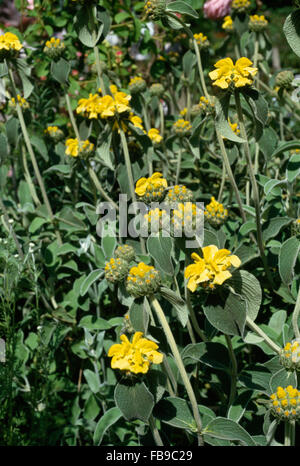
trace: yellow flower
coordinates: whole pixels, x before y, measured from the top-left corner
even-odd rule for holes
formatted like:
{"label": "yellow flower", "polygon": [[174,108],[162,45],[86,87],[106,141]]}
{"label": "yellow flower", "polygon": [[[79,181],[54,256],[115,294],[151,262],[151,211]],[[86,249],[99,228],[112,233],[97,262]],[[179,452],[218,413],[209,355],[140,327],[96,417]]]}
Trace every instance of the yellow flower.
{"label": "yellow flower", "polygon": [[224,208],[223,204],[216,201],[214,197],[211,197],[211,201],[206,207],[206,211],[205,209],[204,214],[209,223],[213,226],[218,226],[224,223],[228,216],[228,210]]}
{"label": "yellow flower", "polygon": [[184,109],[180,111],[180,115],[184,117],[187,113],[187,108],[185,107]]}
{"label": "yellow flower", "polygon": [[248,8],[249,8],[251,4],[250,0],[233,0],[231,7],[234,9],[243,11]]}
{"label": "yellow flower", "polygon": [[108,356],[112,357],[111,366],[114,369],[124,370],[136,374],[140,373],[144,374],[147,373],[152,363],[157,364],[161,364],[163,360],[163,354],[157,351],[158,345],[152,341],[142,337],[143,333],[141,332],[135,332],[131,343],[125,334],[120,336],[121,344],[115,344],[111,346],[108,352]]}
{"label": "yellow flower", "polygon": [[253,78],[259,69],[251,67],[252,63],[248,58],[244,57],[238,59],[235,64],[233,62],[230,57],[220,60],[214,65],[216,69],[209,73],[209,75],[212,81],[214,86],[217,86],[223,89],[227,89],[232,82],[236,88],[243,87],[247,85],[251,85],[253,82]]}
{"label": "yellow flower", "polygon": [[173,129],[176,134],[180,136],[184,136],[189,134],[192,128],[190,121],[182,119],[178,119],[173,125]]}
{"label": "yellow flower", "polygon": [[62,46],[61,40],[58,38],[52,37],[50,40],[46,41],[45,46],[49,48],[57,48],[61,46]]}
{"label": "yellow flower", "polygon": [[148,132],[148,136],[151,140],[153,143],[158,144],[162,141],[163,138],[162,137],[160,134],[159,130],[155,128],[151,128]]}
{"label": "yellow flower", "polygon": [[144,196],[147,192],[148,191],[155,191],[159,190],[164,189],[167,187],[167,183],[166,179],[162,178],[162,174],[158,172],[155,172],[151,177],[147,178],[144,177],[138,180],[136,184],[136,188],[135,191],[138,196]]}
{"label": "yellow flower", "polygon": [[131,113],[129,117],[129,121],[136,127],[140,128],[140,129],[144,130],[142,119],[138,116]]}
{"label": "yellow flower", "polygon": [[78,142],[78,139],[76,139],[70,138],[66,140],[66,149],[65,151],[66,155],[69,155],[73,157],[77,157],[78,155],[82,156],[86,156],[90,154],[94,149],[94,144],[89,141],[90,140],[82,141]]}
{"label": "yellow flower", "polygon": [[260,15],[250,15],[249,26],[250,29],[256,32],[258,32],[264,30],[268,25],[268,20],[263,16],[265,15],[258,16]]}
{"label": "yellow flower", "polygon": [[117,114],[122,114],[122,113],[130,111],[129,103],[131,96],[117,90],[116,86],[112,85],[111,84],[110,89],[113,95],[107,95],[100,97],[100,94],[89,94],[89,98],[85,99],[85,98],[79,100],[76,110],[77,113],[82,113],[90,119],[96,118],[100,117],[105,119],[106,118],[113,117]]}
{"label": "yellow flower", "polygon": [[142,262],[141,261],[138,265],[131,268],[128,275],[126,284],[126,288],[127,292],[135,297],[148,296],[152,295],[159,290],[161,283],[161,279],[160,272],[153,267],[154,266],[149,266]]}
{"label": "yellow flower", "polygon": [[207,36],[206,36],[202,33],[197,33],[199,34],[194,34],[194,38],[199,46],[201,47],[205,47],[209,46],[209,42]]}
{"label": "yellow flower", "polygon": [[14,34],[10,32],[8,32],[0,36],[0,49],[4,48],[4,49],[8,50],[10,49],[21,50],[22,46],[17,36]]}
{"label": "yellow flower", "polygon": [[57,132],[59,128],[56,126],[49,126],[43,131],[46,133],[53,133]]}
{"label": "yellow flower", "polygon": [[278,386],[276,392],[270,396],[270,406],[272,414],[277,417],[281,419],[286,419],[291,420],[300,418],[300,392],[295,388],[290,385],[285,388]]}
{"label": "yellow flower", "polygon": [[211,245],[202,248],[203,258],[200,257],[197,253],[193,253],[191,256],[195,263],[188,266],[185,270],[185,278],[189,278],[188,287],[193,293],[199,284],[204,284],[204,286],[208,285],[210,288],[214,288],[214,285],[222,285],[224,281],[232,276],[228,270],[231,266],[238,267],[242,264],[240,260],[236,255],[231,255],[230,251],[226,249],[218,249],[216,245]]}
{"label": "yellow flower", "polygon": [[[22,97],[18,94],[17,97],[17,101],[21,108],[25,109],[29,108],[29,104],[26,100],[26,99]],[[16,107],[16,101],[14,97],[13,96],[9,102],[9,105],[14,108]]]}
{"label": "yellow flower", "polygon": [[233,30],[233,21],[231,17],[232,16],[226,16],[224,19],[224,21],[222,25],[222,28],[225,30],[229,31]]}
{"label": "yellow flower", "polygon": [[77,106],[76,111],[79,115],[79,113],[83,113],[90,119],[97,118],[100,111],[100,109],[101,97],[97,94],[89,94],[89,96],[87,99],[85,98],[80,99]]}
{"label": "yellow flower", "polygon": [[70,138],[66,140],[66,149],[65,151],[66,155],[69,155],[73,157],[77,157],[78,155],[79,150],[78,149],[78,140],[76,139]]}

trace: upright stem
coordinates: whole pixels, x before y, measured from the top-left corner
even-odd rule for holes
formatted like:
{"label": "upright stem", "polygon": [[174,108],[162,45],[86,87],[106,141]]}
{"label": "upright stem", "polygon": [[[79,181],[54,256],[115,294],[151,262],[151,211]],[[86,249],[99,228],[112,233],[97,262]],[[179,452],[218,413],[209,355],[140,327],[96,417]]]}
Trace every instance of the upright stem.
{"label": "upright stem", "polygon": [[181,144],[182,140],[180,139],[179,151],[177,160],[177,164],[176,175],[175,184],[178,185],[180,177],[181,166],[182,156],[182,149]]}
{"label": "upright stem", "polygon": [[230,394],[228,400],[228,404],[227,413],[235,400],[236,392],[236,388],[238,372],[237,371],[237,362],[232,345],[231,338],[227,335],[225,335],[225,337],[231,362],[231,381]]}
{"label": "upright stem", "polygon": [[65,92],[65,99],[70,120],[75,134],[78,141],[79,143],[80,139],[80,136],[76,121],[74,117],[73,111],[71,105],[70,98],[67,92]]}
{"label": "upright stem", "polygon": [[26,156],[26,151],[24,146],[22,143],[21,148],[22,154],[22,158],[25,175],[24,175],[29,187],[31,195],[36,205],[40,207],[41,203],[36,192],[35,187],[32,180],[28,167]]}
{"label": "upright stem", "polygon": [[292,317],[292,323],[294,334],[296,339],[300,340],[300,333],[299,329],[298,322],[300,311],[300,285],[299,288],[296,302]]}
{"label": "upright stem", "polygon": [[[130,192],[133,204],[137,202],[134,185],[134,181],[131,166],[130,156],[129,153],[126,137],[121,125],[119,125],[120,134],[124,157],[127,173],[129,185]],[[145,241],[143,240],[145,239],[140,236],[140,242],[141,246],[142,254],[146,254]]]}
{"label": "upright stem", "polygon": [[[42,196],[48,212],[49,218],[52,224],[54,223],[54,217],[53,213],[47,194],[41,174],[35,156],[30,140],[27,129],[24,119],[21,107],[18,102],[17,96],[17,92],[14,80],[13,73],[9,65],[7,63],[7,67],[14,97],[16,102],[16,108],[21,128],[26,146],[30,156],[36,177],[41,190]],[[58,230],[54,228],[59,245],[62,245],[62,242],[60,234]]]}
{"label": "upright stem", "polygon": [[218,195],[218,202],[221,202],[224,189],[225,185],[226,177],[226,167],[223,159],[222,170],[222,175],[220,187]]}
{"label": "upright stem", "polygon": [[96,188],[102,196],[105,199],[110,203],[111,203],[114,208],[118,211],[119,210],[119,206],[112,200],[104,190],[102,187],[100,182],[95,172],[90,164],[89,165],[88,170],[90,177],[92,180]]}
{"label": "upright stem", "polygon": [[279,354],[281,350],[281,348],[276,344],[262,331],[254,322],[253,320],[248,317],[246,317],[246,323],[248,327],[252,330],[265,341],[266,344],[275,352]]}
{"label": "upright stem", "polygon": [[193,42],[194,48],[196,55],[198,68],[200,79],[201,84],[204,95],[206,98],[206,99],[210,100],[205,81],[202,63],[200,51],[197,43],[195,39],[193,37]]}
{"label": "upright stem", "polygon": [[224,164],[228,175],[229,180],[233,188],[239,208],[242,219],[245,224],[246,221],[246,215],[243,208],[241,199],[239,191],[235,181],[234,177],[229,160],[227,154],[223,138],[220,133],[218,129],[216,127],[216,133],[221,152],[223,159]]}
{"label": "upright stem", "polygon": [[160,131],[162,138],[164,135],[164,114],[163,105],[160,99],[159,100],[159,105],[160,121]]}
{"label": "upright stem", "polygon": [[175,340],[164,313],[157,299],[153,296],[149,299],[155,311],[162,326],[172,352],[180,374],[182,378],[185,387],[192,406],[193,415],[197,426],[198,442],[198,446],[203,445],[202,430],[202,423],[199,412],[197,401],[191,384],[183,363]]}
{"label": "upright stem", "polygon": [[247,134],[245,126],[243,114],[241,104],[239,91],[235,91],[235,98],[240,130],[241,130],[241,135],[245,142],[243,145],[249,173],[252,187],[253,198],[255,206],[256,218],[257,237],[257,241],[260,252],[261,257],[264,267],[267,278],[272,288],[273,288],[273,279],[269,268],[267,262],[266,257],[264,251],[264,246],[263,241],[261,220],[260,207],[260,203],[258,187],[253,168],[250,151]]}
{"label": "upright stem", "polygon": [[152,414],[149,419],[149,424],[154,440],[156,445],[159,446],[163,446],[163,443],[158,430],[155,423],[155,420]]}
{"label": "upright stem", "polygon": [[[255,32],[255,41],[254,52],[253,65],[256,69],[257,67],[258,60],[259,46],[259,36],[257,32]],[[254,78],[257,84],[257,88],[259,88],[259,70]]]}
{"label": "upright stem", "polygon": [[[96,44],[93,48],[95,58],[95,62],[99,84],[101,88],[102,94],[105,96],[106,92],[102,75],[102,68],[99,54],[99,50]],[[87,7],[90,22],[92,29],[92,35],[95,41],[98,33],[96,26],[96,7]]]}

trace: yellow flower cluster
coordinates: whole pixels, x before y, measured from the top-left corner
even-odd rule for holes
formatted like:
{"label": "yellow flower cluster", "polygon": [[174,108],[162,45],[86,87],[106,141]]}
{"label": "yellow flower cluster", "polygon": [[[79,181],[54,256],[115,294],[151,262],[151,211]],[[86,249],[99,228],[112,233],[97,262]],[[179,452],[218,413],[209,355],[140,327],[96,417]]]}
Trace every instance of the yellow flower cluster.
{"label": "yellow flower cluster", "polygon": [[148,201],[151,202],[156,200],[157,201],[161,200],[164,194],[165,188],[167,188],[167,180],[163,178],[161,172],[155,172],[152,176],[147,178],[143,177],[137,181],[135,191],[138,196],[143,198]]}
{"label": "yellow flower cluster", "polygon": [[122,245],[118,246],[115,252],[115,256],[118,258],[120,258],[126,260],[127,262],[131,262],[134,258],[135,256],[135,252],[133,247],[129,245],[125,244],[126,245]]}
{"label": "yellow flower cluster", "polygon": [[231,7],[233,10],[244,11],[250,7],[251,5],[251,4],[250,0],[233,0],[231,6]]}
{"label": "yellow flower cluster", "polygon": [[275,393],[270,396],[271,402],[271,410],[274,415],[282,419],[291,420],[299,418],[300,412],[300,392],[295,388],[290,385],[288,387],[284,388],[280,386],[277,389]]}
{"label": "yellow flower cluster", "polygon": [[105,278],[109,281],[113,283],[119,282],[123,280],[126,276],[128,272],[129,266],[127,261],[119,257],[117,258],[111,258],[109,262],[106,263],[105,268]]}
{"label": "yellow flower cluster", "polygon": [[161,279],[159,271],[154,268],[153,266],[149,266],[142,262],[141,262],[136,266],[132,267],[129,272],[127,279],[126,288],[129,294],[133,295],[135,297],[139,297],[144,296],[151,295],[156,292],[159,288],[161,283]]}
{"label": "yellow flower cluster", "polygon": [[190,121],[182,119],[178,119],[173,125],[173,129],[176,134],[180,136],[185,136],[189,134],[192,128]]}
{"label": "yellow flower cluster", "polygon": [[130,92],[134,94],[135,93],[143,92],[146,88],[146,83],[144,79],[141,77],[137,76],[132,78],[131,79],[128,86]]}
{"label": "yellow flower cluster", "polygon": [[199,103],[192,106],[191,112],[191,116],[194,117],[198,115],[203,112],[204,112],[208,113],[212,111],[214,107],[214,103],[211,101],[209,101],[206,97],[202,96],[201,96],[199,100]]}
{"label": "yellow flower cluster", "polygon": [[154,144],[159,144],[163,139],[163,138],[160,134],[159,130],[155,128],[151,128],[148,132],[148,136]]}
{"label": "yellow flower cluster", "polygon": [[164,226],[165,222],[170,223],[168,222],[169,218],[166,211],[158,208],[154,208],[156,209],[151,209],[148,213],[144,215],[144,218],[149,228],[152,233],[155,233],[161,230]]}
{"label": "yellow flower cluster", "polygon": [[197,218],[200,220],[202,219],[202,211],[200,211],[194,203],[190,202],[183,203],[178,203],[176,207],[173,211],[172,221],[173,229],[173,233],[175,237],[181,236],[184,234],[189,237],[192,236],[195,230]]}
{"label": "yellow flower cluster", "polygon": [[195,39],[197,43],[200,48],[204,48],[209,46],[209,42],[207,36],[206,36],[202,33],[197,33],[199,34],[194,34],[194,39]]}
{"label": "yellow flower cluster", "polygon": [[52,37],[51,39],[46,41],[45,46],[49,48],[58,48],[63,46],[63,44],[59,38]]}
{"label": "yellow flower cluster", "polygon": [[168,190],[168,191],[164,200],[165,204],[170,204],[184,202],[188,202],[192,200],[193,199],[193,195],[192,191],[187,188],[186,186],[182,185],[175,185],[175,186]]}
{"label": "yellow flower cluster", "polygon": [[213,82],[213,85],[221,88],[226,89],[232,84],[237,88],[243,87],[247,85],[251,85],[253,82],[253,78],[257,72],[257,68],[251,67],[252,63],[247,57],[243,57],[237,60],[235,64],[233,63],[232,59],[228,57],[220,60],[214,65],[216,69],[208,74]]}
{"label": "yellow flower cluster", "polygon": [[46,41],[44,49],[44,53],[52,59],[56,59],[60,57],[65,48],[65,46],[63,42],[58,38],[52,37],[50,40]]}
{"label": "yellow flower cluster", "polygon": [[[22,97],[18,94],[17,97],[17,101],[21,108],[25,109],[29,108],[29,104],[26,100],[26,99]],[[16,101],[14,97],[12,97],[9,102],[9,105],[14,108],[16,107]]]}
{"label": "yellow flower cluster", "polygon": [[234,27],[232,18],[230,17],[232,16],[226,16],[224,19],[222,26],[222,28],[226,31],[233,31]]}
{"label": "yellow flower cluster", "polygon": [[185,272],[185,278],[189,279],[187,287],[193,292],[197,289],[198,285],[214,289],[215,285],[221,285],[232,276],[228,269],[232,266],[238,268],[241,264],[240,259],[235,255],[231,255],[230,251],[226,249],[218,249],[218,247],[214,245],[210,245],[202,248],[203,257],[200,257],[197,253],[193,253],[191,256],[195,263],[186,267]]}
{"label": "yellow flower cluster", "polygon": [[44,131],[45,134],[56,141],[60,141],[64,136],[63,132],[56,126],[48,126]]}
{"label": "yellow flower cluster", "polygon": [[289,370],[300,370],[300,345],[299,341],[295,340],[296,341],[286,343],[285,347],[281,350],[280,357],[281,364]]}
{"label": "yellow flower cluster", "polygon": [[78,139],[77,138],[70,138],[66,140],[66,147],[65,154],[74,157],[85,157],[91,154],[94,150],[94,144],[92,143],[88,140],[78,142]]}
{"label": "yellow flower cluster", "polygon": [[265,17],[264,15],[258,16],[260,15],[250,15],[249,24],[249,28],[254,31],[257,32],[264,30],[268,25],[268,21]]}
{"label": "yellow flower cluster", "polygon": [[129,103],[131,96],[117,90],[115,85],[110,86],[111,95],[100,96],[98,93],[94,94],[90,94],[88,98],[83,98],[79,100],[76,110],[77,114],[82,114],[90,119],[95,119],[99,117],[105,119],[113,117],[119,114],[119,115],[130,111]]}
{"label": "yellow flower cluster", "polygon": [[186,116],[188,108],[187,110],[187,107],[184,108],[184,109],[180,111],[180,115],[184,117]]}
{"label": "yellow flower cluster", "polygon": [[216,201],[214,197],[211,197],[211,202],[207,205],[205,210],[204,213],[205,217],[209,223],[213,226],[218,226],[223,224],[226,220],[228,216],[228,210],[224,208],[223,204]]}
{"label": "yellow flower cluster", "polygon": [[108,352],[108,356],[112,357],[111,366],[114,369],[118,369],[136,374],[142,373],[143,374],[147,373],[151,364],[161,364],[163,360],[163,354],[157,351],[158,345],[154,342],[145,338],[142,338],[143,334],[142,332],[135,332],[131,343],[125,334],[120,336],[121,344],[115,344],[111,346]]}
{"label": "yellow flower cluster", "polygon": [[23,46],[16,35],[10,32],[8,32],[0,36],[0,60],[6,59],[9,58],[15,58],[18,56],[18,52],[22,49]]}
{"label": "yellow flower cluster", "polygon": [[164,14],[166,6],[166,0],[147,0],[144,6],[144,10],[147,16],[154,20],[159,18]]}

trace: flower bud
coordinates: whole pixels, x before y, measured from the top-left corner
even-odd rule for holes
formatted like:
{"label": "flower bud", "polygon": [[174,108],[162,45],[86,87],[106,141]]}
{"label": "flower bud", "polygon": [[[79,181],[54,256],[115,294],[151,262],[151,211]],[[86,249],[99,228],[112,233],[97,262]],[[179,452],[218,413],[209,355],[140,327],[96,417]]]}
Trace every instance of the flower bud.
{"label": "flower bud", "polygon": [[181,137],[185,137],[190,135],[192,127],[191,123],[188,120],[180,119],[173,124],[173,130],[177,136]]}
{"label": "flower bud", "polygon": [[[202,49],[208,48],[210,46],[210,42],[208,40],[207,36],[206,36],[202,33],[197,33],[199,34],[194,34],[194,38],[199,48]],[[192,44],[191,45],[192,47]]]}
{"label": "flower bud", "polygon": [[52,37],[51,39],[47,41],[43,50],[46,55],[53,60],[56,60],[61,57],[65,49],[65,46],[63,42],[58,38]]}
{"label": "flower bud", "polygon": [[295,340],[291,342],[288,342],[285,346],[281,351],[280,356],[280,363],[288,370],[296,370],[296,371],[300,370],[300,345],[299,341]]}
{"label": "flower bud", "polygon": [[153,294],[159,290],[161,283],[161,279],[160,272],[153,267],[140,262],[137,266],[132,267],[129,272],[127,279],[126,288],[129,294],[135,297],[148,296]]}
{"label": "flower bud", "polygon": [[44,132],[46,135],[47,136],[56,143],[64,139],[64,134],[62,130],[61,130],[56,126],[48,126],[44,131]]}
{"label": "flower bud", "polygon": [[250,16],[249,25],[249,29],[255,32],[260,32],[266,29],[268,25],[268,21],[266,19],[263,15],[259,16],[260,15],[252,15]]}
{"label": "flower bud", "polygon": [[167,187],[167,180],[163,178],[161,173],[155,172],[151,177],[147,178],[142,178],[137,181],[135,191],[141,201],[148,203],[155,202],[160,202],[164,198],[165,194],[165,190]]}
{"label": "flower bud", "polygon": [[281,71],[281,72],[277,74],[275,82],[277,86],[278,86],[283,89],[289,90],[291,87],[294,77],[293,73],[291,71],[285,70],[286,71]]}
{"label": "flower bud", "polygon": [[186,202],[189,202],[193,200],[193,192],[185,186],[183,185],[175,185],[175,186],[169,189],[165,197],[164,202],[165,203],[169,205]]}
{"label": "flower bud", "polygon": [[283,420],[290,420],[299,419],[300,415],[300,392],[295,388],[290,385],[285,388],[279,386],[276,391],[270,397],[270,406],[272,414],[276,417]]}
{"label": "flower bud", "polygon": [[166,5],[167,4],[166,0],[148,0],[145,5],[144,8],[146,14],[150,19],[157,20],[164,16],[165,15]]}
{"label": "flower bud", "polygon": [[115,251],[115,257],[127,261],[129,264],[135,257],[135,252],[133,247],[129,245],[125,244],[125,245],[119,245]]}
{"label": "flower bud", "polygon": [[162,97],[164,93],[164,88],[162,84],[158,83],[155,83],[150,86],[150,92],[151,96],[153,96]]}
{"label": "flower bud", "polygon": [[94,144],[92,143],[88,140],[84,141],[80,141],[78,142],[77,138],[74,139],[70,138],[66,140],[66,149],[65,151],[66,155],[69,155],[73,157],[79,157],[85,159],[92,155],[94,151]]}
{"label": "flower bud", "polygon": [[129,267],[128,263],[126,260],[119,258],[111,258],[109,262],[106,263],[105,268],[105,279],[113,283],[117,283],[122,281],[123,280],[124,280],[128,273]]}
{"label": "flower bud", "polygon": [[206,207],[206,208],[204,212],[205,218],[209,223],[211,225],[216,228],[219,227],[224,224],[228,217],[228,210],[224,208],[223,204],[220,203],[216,201],[214,197],[211,197],[211,202]]}
{"label": "flower bud", "polygon": [[249,0],[233,0],[231,5],[231,9],[236,12],[239,13],[245,13],[251,6],[251,1]]}
{"label": "flower bud", "polygon": [[149,232],[153,233],[157,233],[166,227],[164,226],[168,227],[169,225],[169,217],[167,214],[166,210],[162,210],[158,208],[154,208],[156,209],[151,209],[148,213],[144,215],[144,221]]}
{"label": "flower bud", "polygon": [[172,221],[172,232],[175,237],[180,237],[184,236],[189,237],[193,237],[198,229],[202,221],[203,216],[202,211],[198,208],[195,203],[189,202],[183,203],[178,203],[176,207],[173,212]]}
{"label": "flower bud", "polygon": [[146,88],[146,82],[142,77],[136,76],[130,80],[128,88],[131,94],[137,94],[143,92]]}

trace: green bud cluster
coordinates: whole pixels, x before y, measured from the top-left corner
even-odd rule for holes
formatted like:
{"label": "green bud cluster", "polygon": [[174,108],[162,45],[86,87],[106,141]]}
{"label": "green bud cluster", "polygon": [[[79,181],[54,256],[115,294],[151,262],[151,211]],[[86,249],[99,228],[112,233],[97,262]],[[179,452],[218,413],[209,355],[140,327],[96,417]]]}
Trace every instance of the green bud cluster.
{"label": "green bud cluster", "polygon": [[126,260],[119,258],[111,258],[109,262],[106,263],[105,268],[105,278],[112,283],[117,283],[123,281],[127,275],[128,274],[129,266],[128,262]]}
{"label": "green bud cluster", "polygon": [[285,346],[281,351],[280,356],[280,362],[286,369],[299,371],[300,369],[300,345],[299,341],[295,340],[291,342],[288,342]]}
{"label": "green bud cluster", "polygon": [[134,260],[135,256],[135,252],[133,247],[129,245],[125,244],[125,245],[119,245],[115,251],[115,257],[126,261],[129,263]]}
{"label": "green bud cluster", "polygon": [[135,297],[149,296],[153,294],[158,291],[161,285],[161,277],[160,272],[153,267],[140,262],[137,266],[132,267],[129,272],[126,283],[126,288],[128,293]]}

